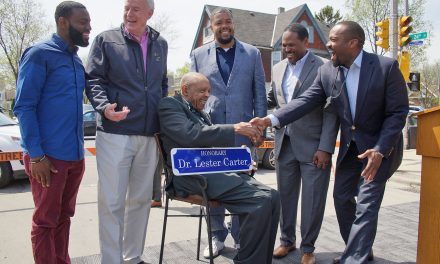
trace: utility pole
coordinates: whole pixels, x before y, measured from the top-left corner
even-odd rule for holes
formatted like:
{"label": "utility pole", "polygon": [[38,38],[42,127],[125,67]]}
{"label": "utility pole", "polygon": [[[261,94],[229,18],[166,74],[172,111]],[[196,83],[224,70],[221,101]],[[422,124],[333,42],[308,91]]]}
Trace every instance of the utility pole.
{"label": "utility pole", "polygon": [[404,12],[405,16],[408,16],[409,14],[409,5],[408,0],[405,0],[405,7]]}
{"label": "utility pole", "polygon": [[393,0],[389,3],[391,4],[391,9],[390,30],[390,54],[392,58],[397,59],[398,51],[398,0]]}

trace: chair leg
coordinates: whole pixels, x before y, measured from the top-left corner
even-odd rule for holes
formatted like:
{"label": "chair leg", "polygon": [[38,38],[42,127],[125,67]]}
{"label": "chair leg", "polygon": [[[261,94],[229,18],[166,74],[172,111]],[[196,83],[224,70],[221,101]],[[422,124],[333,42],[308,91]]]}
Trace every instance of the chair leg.
{"label": "chair leg", "polygon": [[168,195],[166,195],[166,199],[165,206],[164,215],[163,228],[162,235],[161,246],[160,253],[159,264],[162,264],[163,259],[163,255],[165,239],[166,230],[168,214],[169,199]]}
{"label": "chair leg", "polygon": [[201,205],[200,208],[199,221],[198,230],[198,234],[197,251],[197,258],[195,259],[200,260],[200,253],[201,237],[201,231],[202,223],[203,213],[203,209]]}
{"label": "chair leg", "polygon": [[210,257],[210,264],[214,264],[213,257],[212,238],[211,229],[210,209],[208,199],[205,191],[203,190],[202,190],[206,211],[207,226],[208,236],[208,241]]}

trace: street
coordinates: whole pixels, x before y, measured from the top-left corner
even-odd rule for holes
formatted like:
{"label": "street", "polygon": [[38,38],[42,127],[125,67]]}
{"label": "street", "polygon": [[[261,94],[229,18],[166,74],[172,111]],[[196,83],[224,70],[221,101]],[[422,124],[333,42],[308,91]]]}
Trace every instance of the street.
{"label": "street", "polygon": [[[392,212],[396,208],[404,208],[409,205],[413,212],[408,212],[408,216],[413,224],[410,229],[413,229],[418,220],[418,211],[420,172],[420,156],[415,155],[415,150],[407,150],[404,154],[404,160],[394,179],[388,183],[379,220],[379,229],[374,248],[376,257],[385,261],[380,263],[389,263],[416,262],[417,229],[404,232],[408,241],[399,241],[391,235],[382,234],[383,224],[391,222],[386,220],[387,217],[393,218]],[[31,220],[33,209],[33,204],[28,180],[19,180],[4,189],[0,189],[0,264],[12,263],[17,264],[33,263],[30,236]],[[97,213],[97,180],[96,161],[94,156],[86,156],[86,171],[79,191],[76,210],[76,214],[72,220],[70,243],[70,255],[74,263],[85,263],[83,262],[74,262],[76,258],[99,254],[98,222]],[[316,244],[318,254],[317,260],[329,259],[343,250],[343,242],[338,234],[332,196],[334,174],[332,173],[323,227],[323,231]],[[197,220],[192,218],[170,218],[168,225],[166,243],[193,240],[197,239]],[[156,248],[160,243],[162,230],[163,208],[152,208],[150,216],[145,247]],[[255,175],[257,179],[276,189],[275,171],[261,170]],[[399,247],[399,243],[406,244],[405,253],[388,256],[386,252],[388,245]],[[174,209],[173,213],[191,210],[197,210],[198,207],[183,203],[173,202]],[[324,248],[331,249],[335,248],[340,251],[335,251],[328,256],[318,255]],[[383,232],[392,233],[401,233],[400,227],[396,227]],[[86,140],[86,147],[94,146],[94,140]],[[165,254],[165,259],[172,253],[167,247]],[[294,257],[295,261],[300,261],[297,249]],[[226,245],[232,248],[232,242],[228,240]],[[328,237],[328,230],[332,231],[332,237]],[[194,254],[186,257],[195,260]],[[382,211],[388,212],[382,218]],[[206,233],[203,229],[202,234],[206,238]],[[297,228],[297,237],[301,238]],[[183,263],[170,261],[167,263]]]}

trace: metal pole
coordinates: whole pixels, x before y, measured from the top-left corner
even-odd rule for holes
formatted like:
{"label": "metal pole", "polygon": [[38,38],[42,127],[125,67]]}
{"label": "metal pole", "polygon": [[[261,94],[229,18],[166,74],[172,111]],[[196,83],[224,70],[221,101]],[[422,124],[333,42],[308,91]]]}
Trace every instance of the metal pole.
{"label": "metal pole", "polygon": [[408,16],[409,14],[409,5],[408,0],[405,0],[405,7],[404,12],[405,16]]}
{"label": "metal pole", "polygon": [[390,32],[390,54],[392,58],[397,59],[398,49],[398,0],[392,0],[391,3],[391,11]]}

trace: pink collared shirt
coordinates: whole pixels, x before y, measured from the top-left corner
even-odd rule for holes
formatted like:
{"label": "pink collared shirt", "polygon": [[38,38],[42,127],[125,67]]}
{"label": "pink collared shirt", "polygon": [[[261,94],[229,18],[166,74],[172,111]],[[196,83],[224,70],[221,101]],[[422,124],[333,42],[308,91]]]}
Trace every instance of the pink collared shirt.
{"label": "pink collared shirt", "polygon": [[148,41],[149,41],[148,37],[148,33],[147,29],[141,36],[141,38],[140,40],[129,32],[127,28],[124,25],[124,30],[129,37],[137,42],[138,42],[141,47],[142,52],[143,56],[144,70],[145,74],[147,71],[147,64],[148,46]]}

